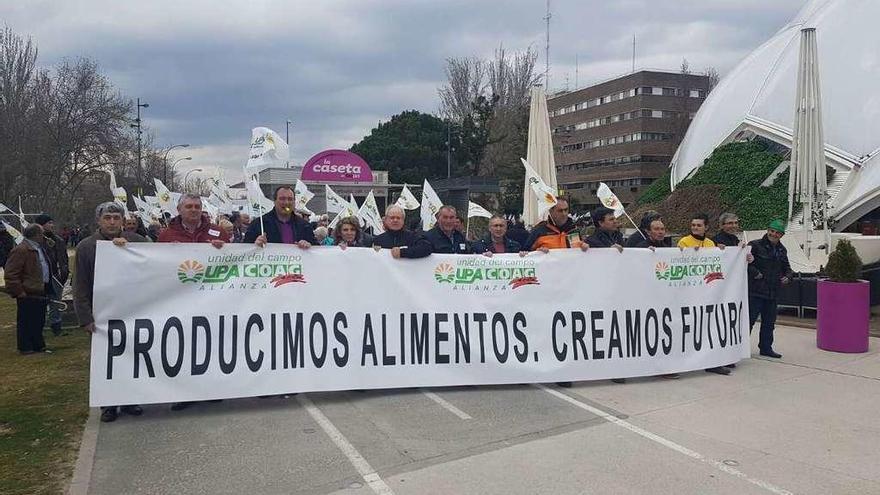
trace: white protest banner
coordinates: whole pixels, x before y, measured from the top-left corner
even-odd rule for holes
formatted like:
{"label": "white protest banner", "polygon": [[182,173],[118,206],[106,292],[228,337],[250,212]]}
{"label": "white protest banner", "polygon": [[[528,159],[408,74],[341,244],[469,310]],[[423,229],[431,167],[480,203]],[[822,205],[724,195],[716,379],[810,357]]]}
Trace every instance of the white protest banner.
{"label": "white protest banner", "polygon": [[2,224],[7,232],[13,237],[15,244],[19,244],[23,242],[24,238],[20,231],[19,231],[6,222],[1,220],[0,219],[0,224]]}
{"label": "white protest banner", "polygon": [[443,204],[439,197],[427,180],[425,178],[423,185],[420,215],[423,230],[428,231],[436,224],[437,220],[436,216]]}
{"label": "white protest banner", "polygon": [[392,259],[389,250],[319,247],[303,250],[291,245],[269,244],[266,248],[228,243],[220,251],[206,244],[129,243],[124,248],[99,240],[94,291],[96,333],[92,336],[90,402],[92,406],[201,400],[316,391],[590,380],[667,374],[727,365],[749,356],[746,249],[689,249],[565,250],[519,255],[437,255],[411,260]]}
{"label": "white protest banner", "polygon": [[406,183],[399,197],[394,204],[406,210],[414,210],[419,208],[420,203],[409,189]]}

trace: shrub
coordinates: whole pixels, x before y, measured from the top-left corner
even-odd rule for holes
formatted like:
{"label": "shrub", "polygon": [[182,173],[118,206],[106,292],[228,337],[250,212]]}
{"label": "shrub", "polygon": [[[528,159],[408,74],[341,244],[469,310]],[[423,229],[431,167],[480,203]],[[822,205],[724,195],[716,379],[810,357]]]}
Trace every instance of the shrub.
{"label": "shrub", "polygon": [[838,243],[834,251],[829,256],[828,262],[825,268],[825,273],[832,282],[839,282],[843,283],[854,282],[858,280],[861,273],[862,265],[862,261],[849,240],[841,239]]}

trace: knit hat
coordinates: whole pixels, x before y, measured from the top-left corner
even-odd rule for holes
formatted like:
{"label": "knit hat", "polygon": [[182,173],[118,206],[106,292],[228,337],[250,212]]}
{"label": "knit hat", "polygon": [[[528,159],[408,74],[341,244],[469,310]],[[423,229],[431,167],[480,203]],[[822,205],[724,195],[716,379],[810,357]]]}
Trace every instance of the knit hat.
{"label": "knit hat", "polygon": [[780,219],[776,219],[772,221],[771,221],[768,227],[768,228],[776,231],[784,235],[786,226],[784,222]]}
{"label": "knit hat", "polygon": [[53,219],[47,214],[43,213],[39,215],[35,218],[35,223],[40,225],[44,225],[49,222],[53,221]]}

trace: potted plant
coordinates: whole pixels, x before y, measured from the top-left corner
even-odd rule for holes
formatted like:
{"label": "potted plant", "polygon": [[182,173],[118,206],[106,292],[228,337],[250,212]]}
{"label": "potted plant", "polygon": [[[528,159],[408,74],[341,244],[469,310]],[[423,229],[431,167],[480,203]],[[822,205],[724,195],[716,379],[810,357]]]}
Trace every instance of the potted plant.
{"label": "potted plant", "polygon": [[817,289],[817,345],[820,349],[838,352],[855,353],[868,352],[870,309],[870,286],[868,281],[859,279],[862,268],[862,262],[849,240],[841,239],[829,257],[824,273],[825,277],[819,279]]}

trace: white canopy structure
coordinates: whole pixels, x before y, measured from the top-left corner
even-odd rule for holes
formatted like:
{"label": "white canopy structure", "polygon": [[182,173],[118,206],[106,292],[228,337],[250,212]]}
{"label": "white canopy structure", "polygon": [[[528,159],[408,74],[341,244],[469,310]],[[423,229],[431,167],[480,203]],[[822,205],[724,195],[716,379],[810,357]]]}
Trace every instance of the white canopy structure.
{"label": "white canopy structure", "polygon": [[[542,87],[536,86],[532,88],[530,96],[531,100],[528,135],[527,160],[546,184],[552,188],[554,192],[558,190],[554,154],[545,92]],[[523,214],[522,218],[526,225],[534,225],[544,219],[538,217],[538,203],[527,181],[524,185],[523,202]]]}
{"label": "white canopy structure", "polygon": [[875,27],[880,15],[880,1],[852,0],[811,0],[794,19],[744,59],[715,87],[699,110],[672,161],[671,184],[673,188],[697,169],[716,147],[734,141],[760,137],[792,149],[801,29],[814,28],[819,39],[818,56],[822,95],[822,120],[824,131],[824,163],[836,170],[826,188],[829,199],[828,215],[836,231],[844,228],[866,213],[880,206],[880,94],[876,87],[880,77],[880,31]]}

